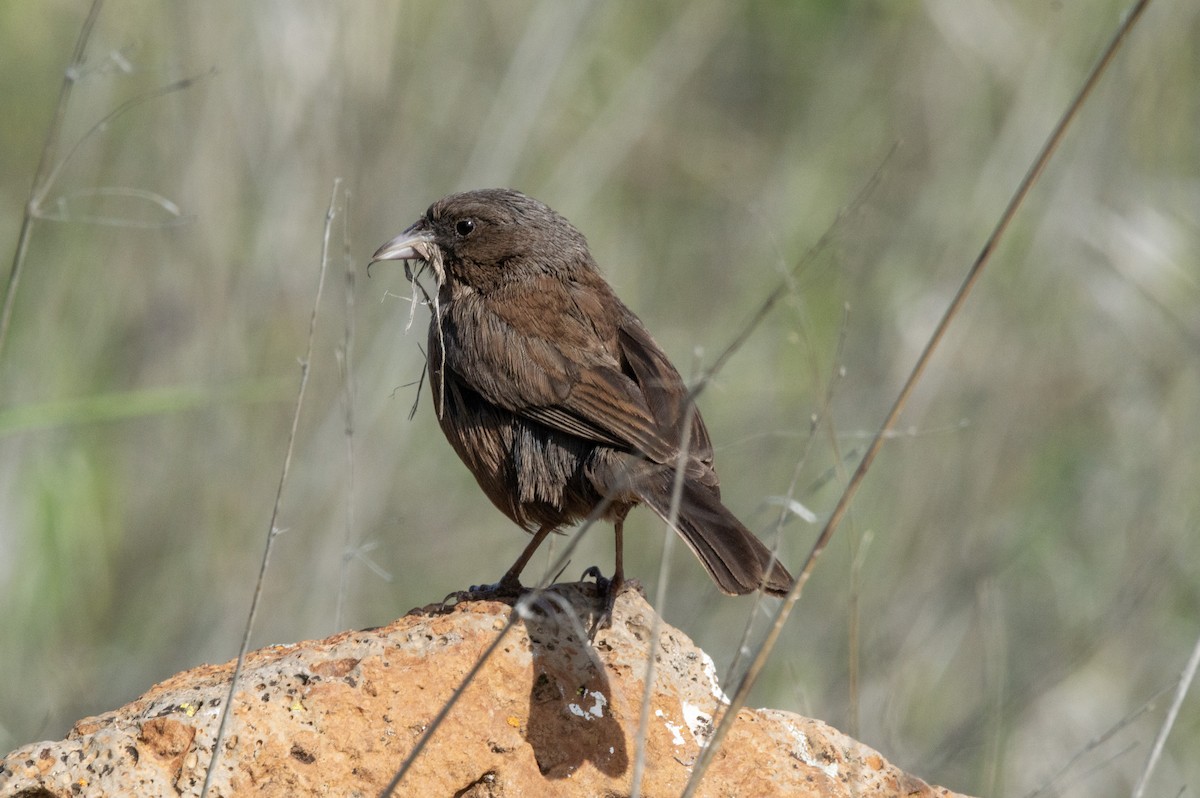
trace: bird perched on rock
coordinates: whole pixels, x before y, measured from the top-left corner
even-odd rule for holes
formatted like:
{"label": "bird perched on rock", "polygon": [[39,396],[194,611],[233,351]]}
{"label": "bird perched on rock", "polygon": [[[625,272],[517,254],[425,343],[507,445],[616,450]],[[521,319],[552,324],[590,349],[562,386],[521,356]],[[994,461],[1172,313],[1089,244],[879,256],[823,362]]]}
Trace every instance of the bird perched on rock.
{"label": "bird perched on rock", "polygon": [[[614,525],[616,543],[615,573],[609,584],[609,605],[623,584],[622,537],[624,518],[635,505],[646,504],[676,529],[723,593],[738,595],[761,589],[774,596],[788,593],[793,578],[771,553],[721,502],[710,438],[680,376],[638,317],[621,302],[600,274],[580,231],[544,203],[511,189],[487,189],[450,195],[433,203],[422,217],[375,253],[372,261],[417,260],[430,268],[438,285],[428,337],[428,364],[434,411],[444,434],[492,503],[534,537],[497,587],[518,590],[521,571],[548,533],[597,513]],[[671,512],[673,484],[680,462],[684,471],[678,513]]]}

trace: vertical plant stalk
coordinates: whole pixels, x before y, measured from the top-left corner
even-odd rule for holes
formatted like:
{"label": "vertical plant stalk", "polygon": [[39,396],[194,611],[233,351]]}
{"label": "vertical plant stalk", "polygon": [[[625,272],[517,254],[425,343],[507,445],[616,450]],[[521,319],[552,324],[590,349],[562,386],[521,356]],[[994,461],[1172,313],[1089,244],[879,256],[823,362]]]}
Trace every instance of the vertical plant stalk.
{"label": "vertical plant stalk", "polygon": [[1142,772],[1132,793],[1133,798],[1143,798],[1146,787],[1160,757],[1167,738],[1178,716],[1180,709],[1200,666],[1200,638],[1196,643],[1178,682],[1173,699],[1166,716],[1157,734]]}
{"label": "vertical plant stalk", "polygon": [[212,749],[212,754],[199,798],[206,798],[222,752],[240,675],[247,655],[275,539],[280,530],[275,528],[290,467],[298,425],[308,380],[316,325],[327,270],[330,233],[342,180],[339,176],[335,181],[325,220],[319,276],[309,327],[305,357],[300,361],[301,373],[289,437],[260,566],[240,647]]}
{"label": "vertical plant stalk", "polygon": [[696,408],[694,402],[687,402],[682,423],[682,432],[661,556],[655,606],[649,635],[643,694],[640,710],[630,798],[640,798],[645,763],[658,648],[668,592],[671,555],[677,535],[674,530],[679,514],[690,449],[690,440]]}
{"label": "vertical plant stalk", "polygon": [[1117,29],[1075,96],[1061,116],[1019,184],[923,350],[880,428],[874,437],[799,573],[791,591],[779,607],[773,625],[738,686],[727,709],[710,740],[698,758],[682,798],[694,796],[707,769],[762,671],[789,615],[812,572],[817,561],[845,516],[865,477],[950,326],[959,313],[1013,219],[1064,137],[1068,128],[1110,64],[1114,56],[1149,4],[1149,0],[1137,0]]}
{"label": "vertical plant stalk", "polygon": [[[822,425],[827,425],[832,432],[835,428],[832,419],[832,405],[838,382],[844,375],[842,364],[844,349],[848,328],[849,306],[845,304],[830,376],[819,409],[810,417],[809,430],[794,467],[787,491],[782,497],[780,513],[774,525],[773,550],[777,552],[782,543],[784,530],[790,516],[803,518],[794,508],[799,481],[816,439],[815,433]],[[764,603],[765,595],[759,592],[742,634],[722,684],[732,683],[739,670],[743,656],[751,650],[750,641],[755,619]],[[820,384],[818,372],[814,365],[813,384]],[[836,435],[830,435],[836,442]],[[864,197],[860,192],[860,200]]]}
{"label": "vertical plant stalk", "polygon": [[17,242],[0,312],[0,356],[2,356],[6,341],[13,308],[39,204],[52,177],[64,120],[72,90],[82,71],[88,42],[103,5],[103,0],[94,0],[81,28],[70,62],[65,70],[56,108],[48,129],[37,169],[25,207]]}
{"label": "vertical plant stalk", "polygon": [[[355,334],[355,292],[356,274],[350,250],[349,225],[343,223],[343,257],[345,268],[345,322],[343,343],[340,354],[343,382],[344,430],[347,463],[344,543],[339,565],[339,585],[335,614],[335,631],[341,631],[349,586],[349,571],[351,560],[355,558],[356,549],[354,545],[355,505],[354,402],[355,398],[353,362]],[[344,194],[344,221],[349,218],[349,191]]]}

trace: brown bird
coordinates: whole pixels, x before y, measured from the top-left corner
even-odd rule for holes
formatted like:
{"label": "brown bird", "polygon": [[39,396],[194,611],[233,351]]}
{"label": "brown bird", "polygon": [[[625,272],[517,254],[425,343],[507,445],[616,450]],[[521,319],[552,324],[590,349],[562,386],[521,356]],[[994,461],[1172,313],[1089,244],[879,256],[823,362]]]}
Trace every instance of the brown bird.
{"label": "brown bird", "polygon": [[[637,317],[619,300],[599,272],[581,232],[542,202],[510,189],[488,189],[449,195],[430,206],[424,216],[374,254],[372,261],[418,260],[431,268],[438,285],[428,337],[428,365],[435,414],[446,437],[494,505],[534,537],[498,585],[517,590],[522,569],[549,532],[584,519],[605,502],[600,517],[613,522],[616,540],[615,573],[609,584],[609,605],[623,584],[622,535],[624,518],[634,506],[645,503],[676,529],[724,594],[739,595],[760,589],[782,596],[792,587],[792,577],[765,546],[722,505],[709,436],[679,374]],[[677,518],[671,519],[671,495],[682,446],[686,447],[684,480]]]}

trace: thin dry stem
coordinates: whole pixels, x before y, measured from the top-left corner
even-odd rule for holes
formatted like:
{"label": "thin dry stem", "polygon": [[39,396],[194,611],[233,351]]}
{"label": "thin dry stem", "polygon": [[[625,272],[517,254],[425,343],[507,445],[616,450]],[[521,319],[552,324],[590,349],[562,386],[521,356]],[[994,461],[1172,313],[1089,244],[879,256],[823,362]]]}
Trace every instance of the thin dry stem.
{"label": "thin dry stem", "polygon": [[1061,794],[1059,784],[1063,778],[1079,761],[1082,757],[1101,746],[1144,714],[1152,709],[1157,701],[1171,689],[1173,685],[1168,684],[1157,691],[1144,703],[1102,733],[1094,737],[1081,749],[1074,754],[1058,771],[1032,792],[1026,794],[1025,798],[1037,798],[1052,791]]}
{"label": "thin dry stem", "polygon": [[1187,663],[1179,679],[1172,702],[1158,732],[1139,779],[1132,793],[1133,798],[1141,798],[1160,757],[1164,746],[1200,665],[1200,638],[1198,638]]}
{"label": "thin dry stem", "polygon": [[[848,327],[849,307],[843,307],[843,316],[833,362],[833,370],[827,382],[820,407],[812,417],[786,493],[780,499],[781,510],[775,525],[774,542],[773,548],[777,549],[782,541],[784,528],[790,515],[802,516],[792,508],[800,478],[815,442],[814,432],[823,421],[831,416],[831,410],[838,383],[843,375],[842,360]],[[727,671],[724,683],[732,682],[739,669],[743,655],[750,650],[750,640],[754,619],[764,599],[760,593],[756,598],[754,607]],[[819,385],[819,380],[814,377],[814,383]]]}
{"label": "thin dry stem", "polygon": [[645,687],[640,709],[630,798],[639,798],[641,794],[641,785],[645,767],[646,745],[648,735],[656,661],[655,653],[658,649],[663,614],[667,601],[671,554],[676,536],[674,529],[679,513],[688,462],[695,405],[689,401],[685,411],[669,510],[661,556],[655,606],[649,638],[644,683]]}
{"label": "thin dry stem", "polygon": [[814,545],[789,595],[779,607],[774,624],[735,692],[730,705],[696,763],[682,798],[693,796],[722,741],[729,730],[774,647],[790,612],[799,598],[816,562],[839,526],[887,437],[945,335],[952,321],[956,318],[1013,219],[1065,135],[1067,129],[1111,62],[1113,57],[1148,5],[1149,0],[1138,0],[1118,28],[1076,95],[1061,116],[1017,188],[919,357],[910,374]]}
{"label": "thin dry stem", "polygon": [[[859,734],[859,708],[860,704],[859,681],[859,640],[861,572],[866,546],[860,547],[860,537],[854,529],[850,537],[850,553],[849,586],[847,608],[848,728],[850,735],[857,738]],[[832,398],[830,393],[823,409],[822,417],[827,420],[826,428],[834,461],[834,472],[841,485],[847,484],[849,477],[845,469],[846,460],[842,451],[837,434],[837,426],[833,419]],[[835,375],[840,376],[842,372],[840,367],[846,334],[849,326],[849,305],[843,308],[843,318],[837,351],[834,362]]]}
{"label": "thin dry stem", "polygon": [[349,192],[343,192],[343,257],[345,269],[344,295],[345,303],[345,321],[340,358],[343,386],[342,396],[344,415],[344,433],[346,448],[347,481],[345,511],[343,552],[340,559],[339,586],[335,614],[335,631],[342,628],[349,586],[349,568],[359,549],[353,545],[355,525],[355,462],[354,439],[354,408],[355,400],[353,363],[355,336],[355,290],[356,276],[351,250],[348,220],[349,216]]}
{"label": "thin dry stem", "polygon": [[215,67],[202,74],[181,79],[138,95],[122,103],[92,125],[72,146],[65,156],[55,164],[32,199],[32,210],[34,214],[40,216],[42,212],[41,207],[58,176],[78,151],[80,147],[92,137],[109,126],[113,121],[127,112],[147,102],[169,94],[188,89],[201,80],[216,74]]}
{"label": "thin dry stem", "polygon": [[206,798],[223,748],[238,682],[248,651],[277,530],[276,524],[289,471],[300,417],[307,386],[316,325],[327,269],[330,233],[338,194],[342,181],[339,176],[335,181],[325,220],[318,282],[311,315],[305,355],[300,363],[301,373],[287,445],[258,574],[237,659],[227,695],[222,708],[220,721],[200,797]]}

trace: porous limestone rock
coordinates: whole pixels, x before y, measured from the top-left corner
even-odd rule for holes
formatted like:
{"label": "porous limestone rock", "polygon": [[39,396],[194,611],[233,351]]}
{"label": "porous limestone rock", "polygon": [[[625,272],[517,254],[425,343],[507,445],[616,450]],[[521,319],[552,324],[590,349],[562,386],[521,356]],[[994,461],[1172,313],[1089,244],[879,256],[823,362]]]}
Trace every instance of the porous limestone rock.
{"label": "porous limestone rock", "polygon": [[[504,629],[503,638],[430,738],[393,794],[401,796],[480,798],[627,796],[631,791],[653,611],[638,591],[628,590],[617,599],[612,624],[589,645],[586,633],[596,608],[592,584],[559,585],[508,626],[514,607],[500,601],[463,601],[450,609],[417,609],[384,628],[340,633],[326,640],[271,646],[248,655],[209,796],[378,796],[472,669]],[[0,759],[0,797],[47,798],[126,796],[157,798],[200,795],[233,665],[201,666],[169,678],[121,709],[79,721],[64,740],[29,744]],[[742,709],[701,785],[702,796],[953,796],[891,766],[879,754],[821,722],[783,711]],[[679,796],[724,704],[712,660],[679,631],[663,623],[657,647],[641,794],[650,798]]]}

